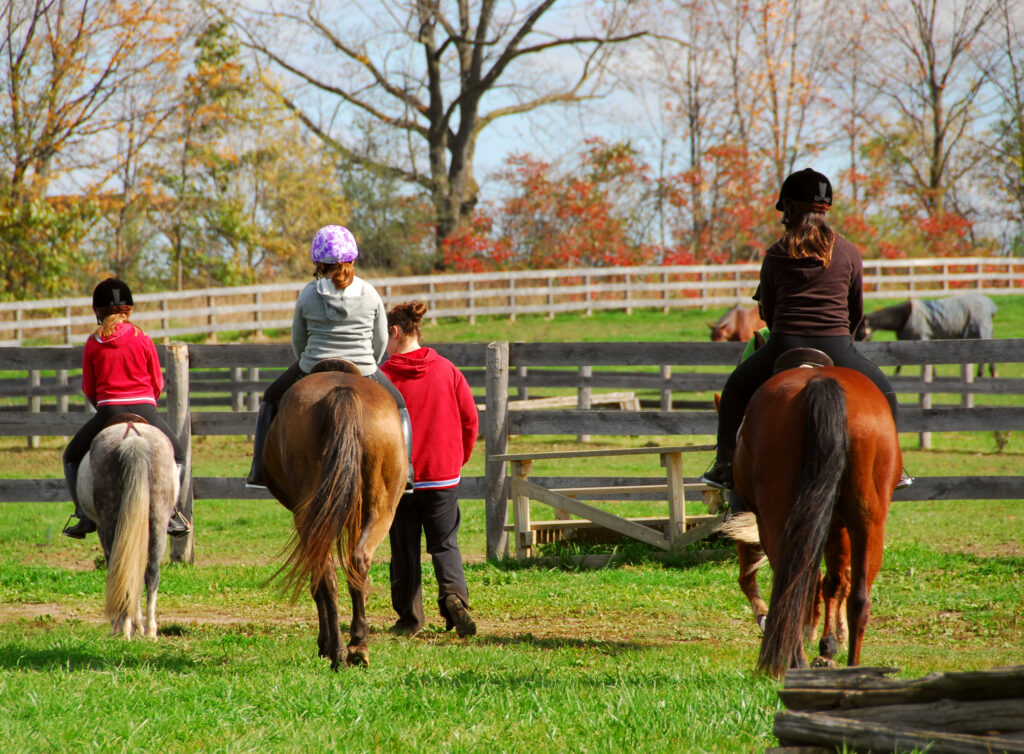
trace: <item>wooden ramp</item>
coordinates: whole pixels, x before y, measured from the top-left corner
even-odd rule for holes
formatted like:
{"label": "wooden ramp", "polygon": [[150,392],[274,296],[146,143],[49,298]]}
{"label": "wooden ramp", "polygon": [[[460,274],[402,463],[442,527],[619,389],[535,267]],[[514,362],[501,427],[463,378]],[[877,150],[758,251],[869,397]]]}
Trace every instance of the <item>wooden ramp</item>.
{"label": "wooden ramp", "polygon": [[[509,462],[513,468],[509,483],[513,507],[513,523],[505,527],[513,532],[517,559],[529,558],[536,544],[554,541],[584,530],[603,529],[667,551],[677,551],[709,535],[725,515],[686,516],[684,495],[687,489],[709,489],[705,485],[683,483],[683,453],[711,450],[713,446],[704,445],[506,454],[491,456],[488,460]],[[665,470],[666,483],[653,485],[569,487],[549,489],[532,482],[528,478],[535,461],[656,454]],[[667,517],[623,518],[580,499],[593,498],[607,500],[609,494],[630,494],[649,493],[652,499],[663,496],[667,505]],[[551,506],[555,512],[554,520],[531,521],[530,500]]]}

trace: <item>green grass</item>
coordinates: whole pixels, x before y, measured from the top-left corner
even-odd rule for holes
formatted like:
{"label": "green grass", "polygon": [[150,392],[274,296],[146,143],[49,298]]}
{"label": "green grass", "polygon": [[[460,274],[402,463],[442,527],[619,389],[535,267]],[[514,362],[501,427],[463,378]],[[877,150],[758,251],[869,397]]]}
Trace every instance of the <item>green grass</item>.
{"label": "green grass", "polygon": [[[70,504],[0,504],[0,751],[425,751],[458,752],[762,751],[775,743],[771,719],[778,708],[777,683],[753,673],[760,639],[738,587],[735,559],[659,561],[641,546],[618,546],[626,562],[603,570],[528,568],[485,562],[484,503],[465,499],[460,536],[478,636],[464,641],[445,631],[435,608],[436,587],[428,559],[423,564],[428,629],[416,639],[392,638],[385,541],[371,570],[371,667],[333,672],[315,653],[315,608],[305,596],[293,603],[271,582],[292,529],[289,515],[274,501],[197,500],[196,564],[165,564],[158,609],[162,637],[155,643],[111,638],[101,617],[104,580],[101,551],[95,537],[79,542],[60,537]],[[1024,509],[1019,501],[894,503],[862,657],[865,665],[900,667],[906,677],[1019,663],[1024,604]],[[429,340],[607,340],[630,337],[642,321],[645,340],[703,339],[710,312],[683,323],[680,315],[634,314],[579,319],[487,321],[465,332],[429,326]],[[936,435],[934,451],[916,451],[916,437],[904,436],[907,467],[922,475],[1018,474],[1024,460],[1023,433],[1014,433],[1000,453],[992,433]],[[3,478],[59,476],[60,438],[45,438],[38,449],[26,449],[24,440],[0,441]],[[242,476],[250,449],[241,437],[196,439],[195,473],[200,476]],[[599,472],[580,461],[536,469],[536,473],[658,475],[656,460],[603,458]],[[575,447],[574,437],[517,439],[517,448]],[[483,474],[482,443],[465,473]],[[595,438],[595,446],[627,444],[624,438]],[[687,460],[689,476],[708,459]],[[1000,318],[1015,306],[1000,300]]]}

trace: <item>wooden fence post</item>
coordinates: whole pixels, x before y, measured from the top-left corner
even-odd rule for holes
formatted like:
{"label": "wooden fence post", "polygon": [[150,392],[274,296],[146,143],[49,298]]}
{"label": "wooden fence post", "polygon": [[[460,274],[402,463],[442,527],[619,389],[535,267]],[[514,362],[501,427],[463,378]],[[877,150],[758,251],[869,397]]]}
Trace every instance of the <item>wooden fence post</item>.
{"label": "wooden fence post", "polygon": [[[29,396],[28,403],[28,409],[30,413],[41,413],[41,396],[37,393]],[[30,389],[41,387],[41,370],[34,369],[29,371],[29,385]],[[36,435],[28,437],[28,447],[34,449],[39,448],[40,444],[40,437]]]}
{"label": "wooden fence post", "polygon": [[661,377],[665,385],[660,392],[660,409],[664,411],[669,411],[673,410],[673,404],[672,391],[670,385],[671,383],[672,369],[671,365],[661,365],[660,370]]}
{"label": "wooden fence post", "polygon": [[492,456],[507,453],[508,445],[508,393],[509,371],[509,342],[489,342],[486,353],[486,375],[485,436],[486,542],[487,558],[492,561],[507,558],[509,554],[508,538],[505,528],[508,502],[506,491],[507,463],[502,461],[494,462],[489,460]]}
{"label": "wooden fence post", "polygon": [[[930,364],[926,364],[922,366],[922,380],[927,386],[933,382],[934,374],[934,366]],[[930,450],[932,446],[932,439],[931,432],[921,432],[919,436],[921,450]],[[933,402],[933,394],[930,392],[920,394],[920,406],[923,410],[932,408]]]}
{"label": "wooden fence post", "polygon": [[[191,423],[189,397],[189,363],[188,343],[174,342],[167,346],[166,387],[168,414],[168,423],[185,449],[185,468],[184,479],[179,496],[179,507],[183,515],[195,525],[193,510]],[[193,564],[194,560],[194,529],[187,536],[170,538],[170,561]]]}
{"label": "wooden fence post", "polygon": [[[577,408],[581,410],[591,409],[592,387],[592,366],[585,365],[579,367],[579,378],[577,402]],[[591,438],[590,434],[582,434],[577,436],[577,442],[590,442]]]}

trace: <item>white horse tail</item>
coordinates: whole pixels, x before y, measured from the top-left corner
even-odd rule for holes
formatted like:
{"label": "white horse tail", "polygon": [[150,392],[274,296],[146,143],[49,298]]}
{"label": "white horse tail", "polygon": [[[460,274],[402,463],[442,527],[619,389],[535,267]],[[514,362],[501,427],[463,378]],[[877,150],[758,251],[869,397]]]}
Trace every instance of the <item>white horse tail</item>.
{"label": "white horse tail", "polygon": [[747,544],[756,545],[760,544],[759,533],[755,514],[748,512],[742,512],[732,516],[716,527],[715,531],[723,534],[733,539]]}
{"label": "white horse tail", "polygon": [[[146,439],[136,434],[130,434],[118,445],[117,452],[122,471],[122,479],[120,511],[112,545],[107,575],[105,615],[111,622],[115,632],[119,626],[118,621],[123,619],[126,639],[131,637],[132,619],[141,619],[141,596],[148,557],[150,530],[150,447]],[[142,630],[141,623],[136,629]]]}

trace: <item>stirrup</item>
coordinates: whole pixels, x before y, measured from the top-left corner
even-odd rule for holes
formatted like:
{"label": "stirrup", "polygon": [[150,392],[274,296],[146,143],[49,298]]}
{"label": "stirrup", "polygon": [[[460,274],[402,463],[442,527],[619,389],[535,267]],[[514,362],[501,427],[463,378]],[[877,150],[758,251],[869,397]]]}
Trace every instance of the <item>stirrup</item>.
{"label": "stirrup", "polygon": [[901,472],[901,476],[895,488],[896,490],[903,489],[909,487],[913,484],[914,480],[905,470]]}
{"label": "stirrup", "polygon": [[175,510],[170,518],[168,522],[167,531],[168,535],[175,537],[180,537],[188,535],[192,530],[192,524],[179,511]]}

